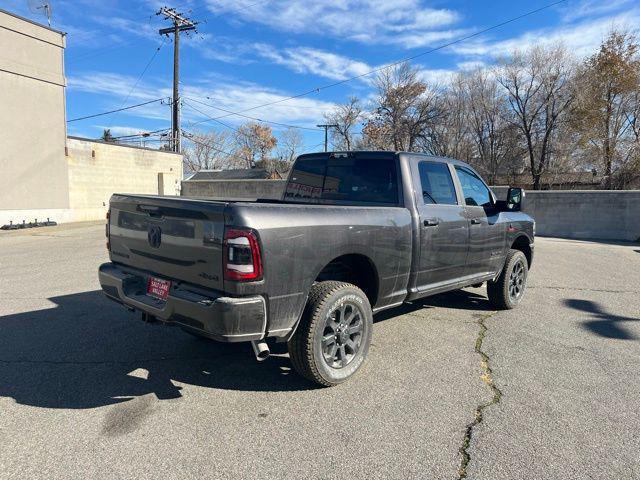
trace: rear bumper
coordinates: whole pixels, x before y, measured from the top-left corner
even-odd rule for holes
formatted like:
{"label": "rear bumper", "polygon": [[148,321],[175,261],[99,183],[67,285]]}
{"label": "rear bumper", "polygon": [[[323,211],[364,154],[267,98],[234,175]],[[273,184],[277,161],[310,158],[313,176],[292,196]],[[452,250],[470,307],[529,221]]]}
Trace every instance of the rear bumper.
{"label": "rear bumper", "polygon": [[262,296],[255,296],[234,298],[225,296],[220,292],[173,281],[166,302],[146,295],[146,286],[151,273],[112,263],[105,263],[99,267],[99,281],[106,296],[128,307],[139,310],[155,317],[160,321],[182,325],[212,339],[225,342],[237,342],[262,339],[265,335],[266,325],[266,302]]}

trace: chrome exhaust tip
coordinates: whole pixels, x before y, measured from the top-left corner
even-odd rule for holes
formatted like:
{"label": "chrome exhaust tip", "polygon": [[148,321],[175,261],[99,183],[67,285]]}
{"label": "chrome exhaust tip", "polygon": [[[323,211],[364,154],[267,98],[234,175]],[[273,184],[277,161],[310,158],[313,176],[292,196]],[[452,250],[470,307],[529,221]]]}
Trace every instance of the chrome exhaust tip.
{"label": "chrome exhaust tip", "polygon": [[270,353],[269,347],[265,341],[261,340],[262,341],[251,341],[252,347],[257,360],[260,362],[265,360],[269,357]]}

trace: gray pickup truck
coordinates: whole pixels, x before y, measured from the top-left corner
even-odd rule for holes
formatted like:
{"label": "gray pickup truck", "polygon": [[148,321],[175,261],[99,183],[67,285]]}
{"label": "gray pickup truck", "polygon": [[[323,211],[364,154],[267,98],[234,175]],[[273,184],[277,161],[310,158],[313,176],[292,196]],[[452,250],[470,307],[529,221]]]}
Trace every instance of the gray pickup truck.
{"label": "gray pickup truck", "polygon": [[293,166],[281,200],[232,201],[116,194],[111,197],[106,232],[110,261],[99,267],[99,278],[104,294],[131,310],[141,311],[143,319],[178,325],[193,334],[224,342],[250,341],[259,361],[269,356],[269,341],[286,341],[293,366],[303,376],[324,386],[339,384],[354,374],[366,358],[371,340],[374,313],[433,294],[486,283],[488,298],[496,309],[511,309],[521,301],[533,258],[535,222],[520,210],[524,192],[511,187],[505,201],[499,201],[474,169],[460,161],[412,153],[366,152],[309,153],[298,158]]}

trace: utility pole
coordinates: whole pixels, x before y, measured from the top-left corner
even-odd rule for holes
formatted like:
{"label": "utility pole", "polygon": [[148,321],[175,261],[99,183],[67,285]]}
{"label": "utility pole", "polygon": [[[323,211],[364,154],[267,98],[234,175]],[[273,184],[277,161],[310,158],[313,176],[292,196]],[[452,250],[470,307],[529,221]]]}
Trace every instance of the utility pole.
{"label": "utility pole", "polygon": [[328,150],[328,129],[331,128],[336,128],[339,126],[335,124],[318,124],[320,125],[315,125],[320,128],[324,128],[325,135],[324,138],[324,151],[327,152]]}
{"label": "utility pole", "polygon": [[172,21],[174,26],[158,30],[160,35],[166,35],[173,34],[174,38],[173,81],[172,116],[172,144],[174,152],[180,153],[181,149],[180,109],[179,82],[179,44],[180,32],[185,31],[195,30],[197,22],[191,20],[182,14],[177,12],[175,8],[162,7],[155,15],[162,15],[168,20]]}

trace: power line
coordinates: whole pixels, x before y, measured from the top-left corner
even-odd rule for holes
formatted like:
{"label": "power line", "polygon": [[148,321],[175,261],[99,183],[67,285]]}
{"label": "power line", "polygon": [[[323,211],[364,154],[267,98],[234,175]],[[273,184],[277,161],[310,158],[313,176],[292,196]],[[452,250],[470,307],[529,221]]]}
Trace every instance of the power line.
{"label": "power line", "polygon": [[[125,105],[128,100],[151,65],[161,49],[165,43],[165,39],[163,38],[161,43],[157,47],[153,54],[136,80],[122,103],[121,107]],[[111,123],[113,125],[113,118]]]}
{"label": "power line", "polygon": [[[266,123],[284,127],[314,131],[318,131],[321,129],[310,127],[300,126],[287,124],[273,121],[266,120],[255,117],[244,115],[242,113],[238,113],[219,107],[205,103],[191,97],[187,97],[191,100],[202,105],[234,115],[264,123]],[[207,116],[209,120],[213,120],[218,121],[218,118],[213,118],[201,112],[203,115]],[[207,99],[211,99],[210,97],[206,97]],[[201,123],[201,122],[197,122],[193,124]]]}
{"label": "power line", "polygon": [[[145,40],[145,38],[139,38],[122,43],[118,45],[112,45],[96,49],[74,58],[70,58],[67,62],[72,64],[78,62],[115,50],[137,44]],[[252,7],[262,3],[266,3],[272,0],[263,0],[258,2],[257,2],[228,11],[224,11],[209,17],[208,17],[200,23],[205,23],[209,20],[212,20],[223,15],[231,15],[238,12]],[[207,5],[195,8],[189,11],[189,13],[208,7],[206,6]],[[150,20],[154,15],[149,15],[144,17],[144,19]]]}
{"label": "power line", "polygon": [[162,7],[155,15],[161,15],[167,20],[171,20],[172,26],[158,30],[160,35],[166,35],[173,34],[173,83],[172,106],[172,136],[174,140],[173,147],[174,152],[180,153],[180,142],[181,138],[180,131],[180,107],[179,84],[179,47],[180,33],[185,32],[196,31],[196,27],[197,23],[179,12],[173,8]]}
{"label": "power line", "polygon": [[158,134],[163,132],[167,132],[171,129],[169,128],[163,128],[165,129],[161,129],[147,132],[142,132],[135,134],[125,135],[114,137],[112,138],[117,139],[123,139],[141,137],[146,137]]}
{"label": "power line", "polygon": [[299,154],[309,153],[324,145],[324,142],[323,142],[316,145],[309,147]]}
{"label": "power line", "polygon": [[568,0],[558,0],[554,2],[509,19],[476,32],[438,46],[431,49],[393,62],[371,70],[367,72],[338,81],[332,83],[319,86],[301,93],[262,104],[244,109],[239,111],[215,117],[216,120],[233,115],[237,115],[258,109],[295,99],[307,96],[314,93],[350,82],[387,69],[403,63],[435,52],[449,47],[522,19],[563,3]]}
{"label": "power line", "polygon": [[[211,118],[205,113],[199,109],[192,105],[187,101],[183,100],[184,104],[187,105],[187,106],[200,114],[206,116],[204,117],[209,117],[206,121],[210,120],[222,125],[227,128],[233,130],[236,128],[226,123],[219,120],[215,120]],[[193,126],[197,124],[198,123],[203,123],[201,122],[195,122],[197,123],[192,123],[191,126]],[[187,97],[190,101],[191,100],[197,101],[197,100]]]}
{"label": "power line", "polygon": [[183,136],[188,139],[194,143],[198,144],[205,147],[210,148],[214,150],[219,153],[222,153],[229,156],[234,156],[235,154],[217,148],[209,144],[200,141],[195,139],[195,135],[192,133],[183,130],[182,133]]}
{"label": "power line", "polygon": [[[72,64],[77,62],[83,60],[105,53],[112,50],[115,50],[138,43],[144,39],[135,39],[116,45],[108,45],[108,46],[95,49],[77,57],[71,57],[67,62]],[[144,18],[150,25],[153,15],[149,15],[144,17]],[[126,20],[135,21],[132,19],[124,19]]]}
{"label": "power line", "polygon": [[328,150],[328,132],[330,128],[338,128],[338,124],[320,124],[316,126],[324,129],[324,151],[327,152]]}
{"label": "power line", "polygon": [[168,97],[164,97],[162,98],[156,99],[145,102],[138,104],[120,108],[118,109],[86,116],[76,118],[68,120],[67,119],[67,123],[88,119],[111,114],[126,110],[128,110],[150,104],[155,103],[161,101],[168,100]]}
{"label": "power line", "polygon": [[238,12],[246,10],[252,7],[260,4],[267,3],[272,0],[264,0],[255,2],[248,5],[242,6],[238,8],[227,11],[223,11],[205,19],[204,22],[220,17],[224,15],[231,15]]}

